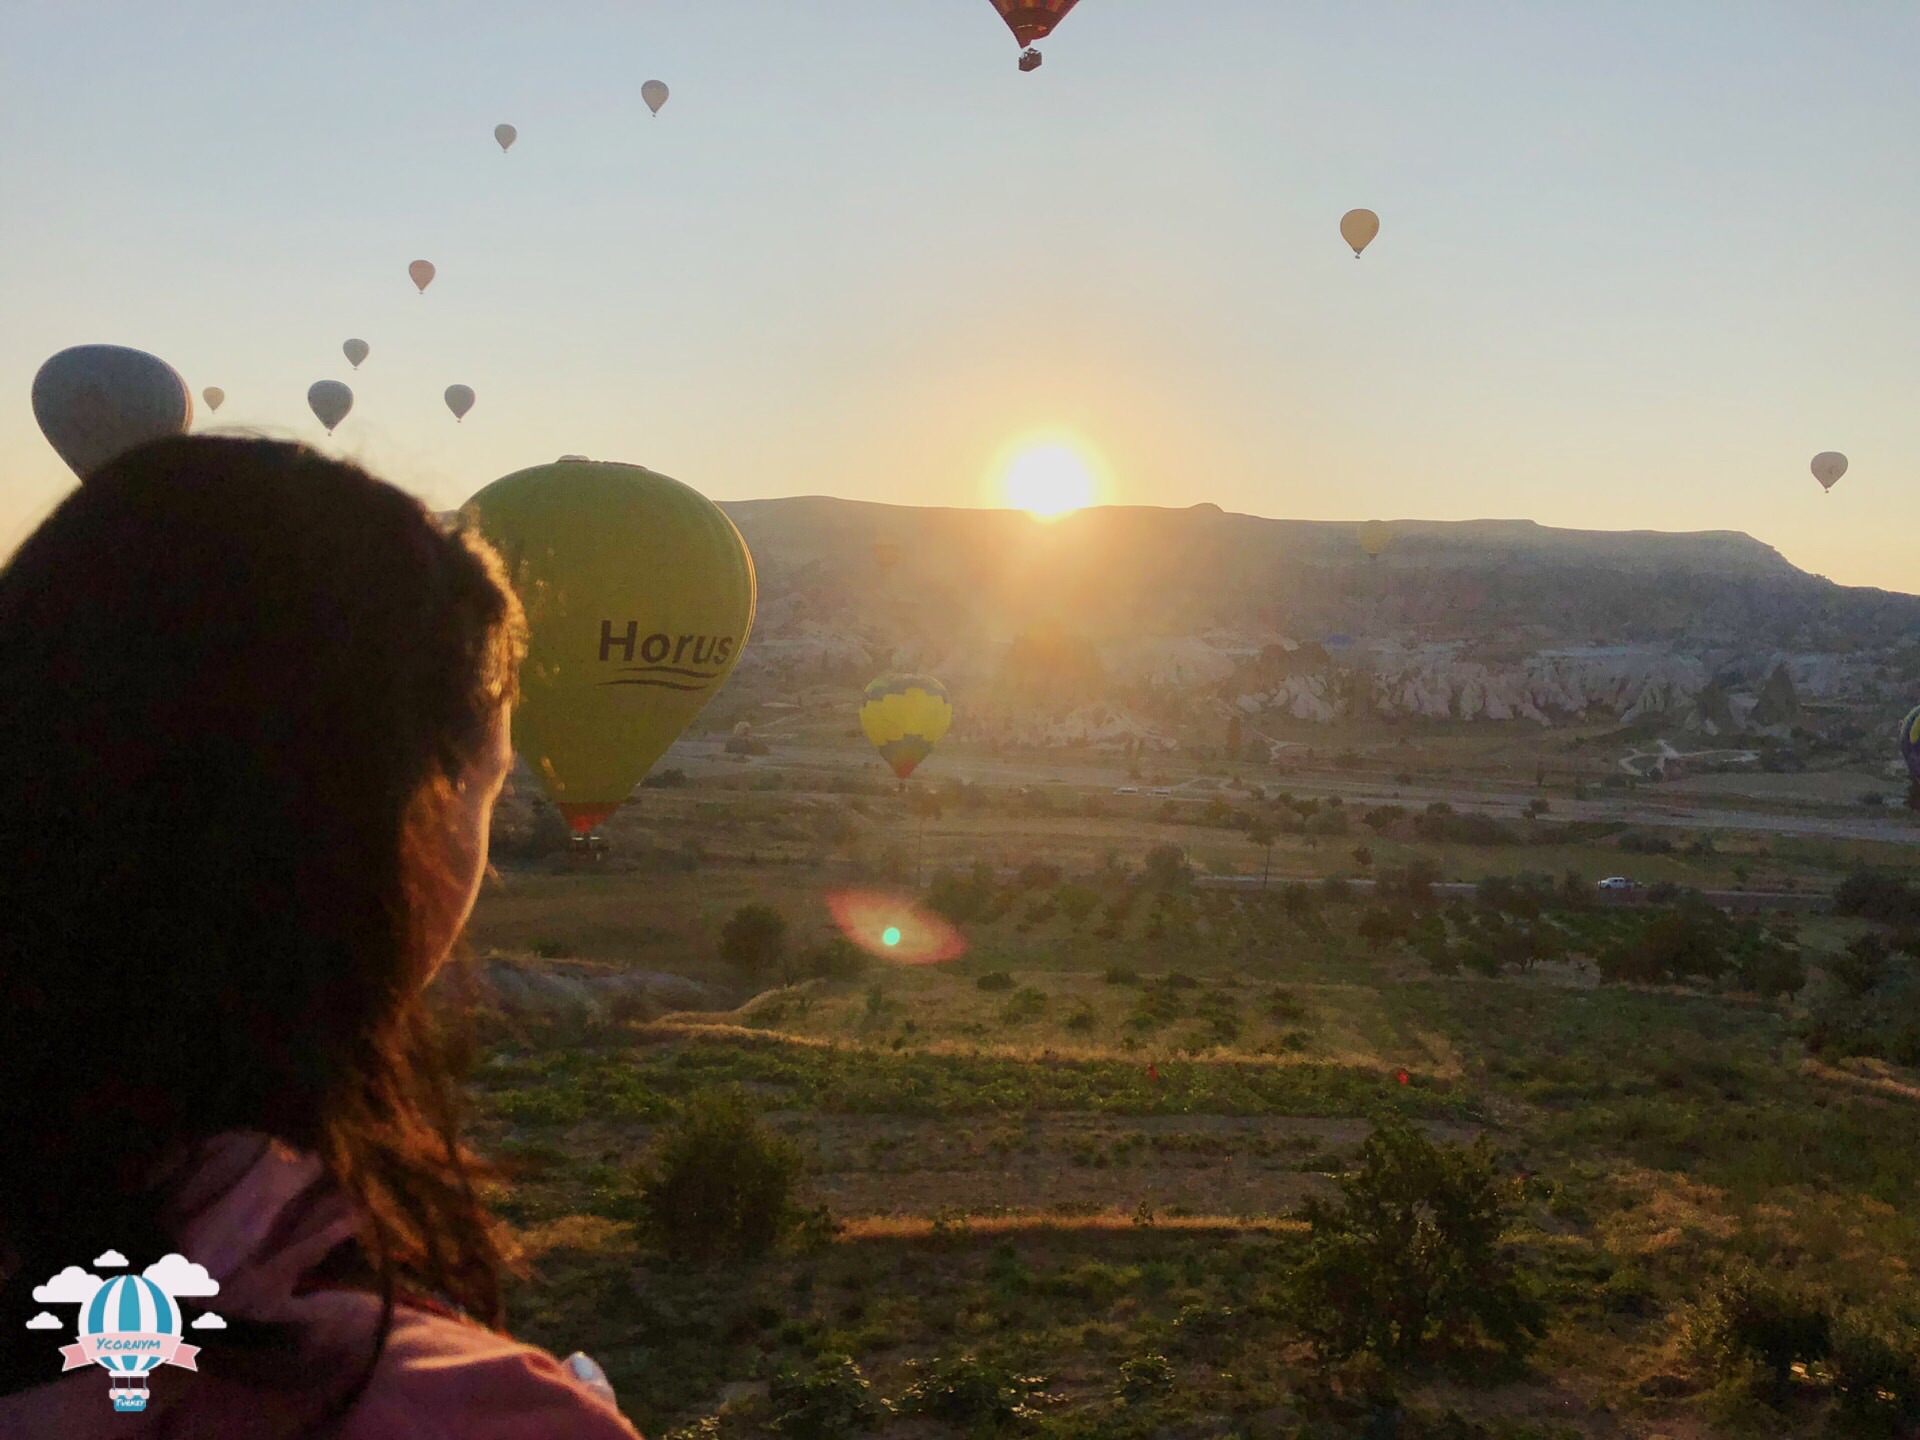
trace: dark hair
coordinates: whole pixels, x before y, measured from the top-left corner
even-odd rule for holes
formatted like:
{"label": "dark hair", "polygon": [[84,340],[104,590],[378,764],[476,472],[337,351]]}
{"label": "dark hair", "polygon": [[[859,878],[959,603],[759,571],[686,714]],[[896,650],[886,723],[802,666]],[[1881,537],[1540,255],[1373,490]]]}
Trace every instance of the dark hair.
{"label": "dark hair", "polygon": [[[353,467],[289,443],[239,438],[176,438],[127,453],[68,496],[0,571],[0,1264],[0,1324],[21,1325],[32,1285],[102,1247],[173,1249],[158,1214],[201,1143],[222,1131],[259,1131],[317,1155],[361,1216],[361,1276],[385,1299],[366,1381],[385,1341],[396,1285],[422,1288],[498,1324],[504,1241],[477,1198],[437,1023],[422,992],[431,970],[428,868],[446,853],[444,825],[455,781],[483,750],[524,654],[524,621],[495,554],[476,538],[443,530],[417,500]],[[48,1378],[10,1346],[0,1353],[0,1394]]]}

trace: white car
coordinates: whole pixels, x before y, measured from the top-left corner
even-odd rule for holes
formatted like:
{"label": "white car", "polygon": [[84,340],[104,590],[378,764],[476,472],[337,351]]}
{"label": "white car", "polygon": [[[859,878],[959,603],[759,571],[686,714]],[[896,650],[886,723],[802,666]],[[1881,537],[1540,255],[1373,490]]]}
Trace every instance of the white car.
{"label": "white car", "polygon": [[1117,795],[1134,795],[1139,793],[1138,787],[1129,785],[1118,787],[1113,793]]}
{"label": "white car", "polygon": [[1638,882],[1626,877],[1617,876],[1605,878],[1598,882],[1597,888],[1606,891],[1627,891],[1641,888]]}

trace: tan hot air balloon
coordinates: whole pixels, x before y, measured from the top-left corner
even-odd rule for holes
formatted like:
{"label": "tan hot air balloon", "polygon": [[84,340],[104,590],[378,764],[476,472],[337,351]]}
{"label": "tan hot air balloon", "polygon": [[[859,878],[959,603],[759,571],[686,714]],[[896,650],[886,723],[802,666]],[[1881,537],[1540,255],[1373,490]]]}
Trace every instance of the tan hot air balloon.
{"label": "tan hot air balloon", "polygon": [[416,260],[409,265],[408,273],[422,295],[435,276],[436,272],[434,265],[426,260]]}
{"label": "tan hot air balloon", "polygon": [[648,80],[641,88],[642,99],[656,117],[669,98],[669,91],[666,84],[658,80]]}
{"label": "tan hot air balloon", "polygon": [[503,123],[495,127],[494,135],[503,152],[508,151],[517,138],[517,130],[513,125]]}
{"label": "tan hot air balloon", "polygon": [[1353,250],[1357,259],[1379,232],[1380,222],[1378,216],[1369,209],[1356,209],[1348,212],[1341,218],[1340,229],[1341,236]]}
{"label": "tan hot air balloon", "polygon": [[1389,547],[1392,537],[1390,527],[1384,522],[1374,520],[1362,523],[1359,529],[1359,539],[1362,548],[1371,560],[1376,560]]}
{"label": "tan hot air balloon", "polygon": [[219,387],[208,387],[203,390],[203,399],[211,412],[217,412],[225,398],[225,391]]}
{"label": "tan hot air balloon", "polygon": [[1815,456],[1811,464],[1812,472],[1825,491],[1830,491],[1848,469],[1847,457],[1838,452],[1823,452]]}

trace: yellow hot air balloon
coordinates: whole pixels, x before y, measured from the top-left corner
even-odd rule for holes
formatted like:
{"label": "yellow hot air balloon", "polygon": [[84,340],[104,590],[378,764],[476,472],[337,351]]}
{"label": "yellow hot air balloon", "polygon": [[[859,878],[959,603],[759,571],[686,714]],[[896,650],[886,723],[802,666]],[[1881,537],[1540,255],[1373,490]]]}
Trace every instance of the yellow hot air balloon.
{"label": "yellow hot air balloon", "polygon": [[512,716],[513,742],[577,832],[589,831],[615,809],[720,688],[737,663],[752,624],[756,591],[752,559],[738,531],[720,509],[687,485],[637,466],[570,459],[517,472],[488,485],[463,506],[463,516],[501,552],[528,617],[530,647],[521,675],[522,700]]}
{"label": "yellow hot air balloon", "polygon": [[949,730],[954,712],[944,685],[931,676],[893,674],[877,678],[866,687],[859,717],[863,732],[902,781],[906,780]]}
{"label": "yellow hot air balloon", "polygon": [[1362,523],[1359,529],[1359,538],[1361,546],[1370,559],[1376,560],[1389,547],[1392,538],[1390,528],[1386,523],[1375,520]]}
{"label": "yellow hot air balloon", "polygon": [[1356,209],[1348,212],[1341,218],[1340,231],[1342,237],[1354,252],[1356,259],[1378,234],[1380,223],[1378,216],[1369,209]]}

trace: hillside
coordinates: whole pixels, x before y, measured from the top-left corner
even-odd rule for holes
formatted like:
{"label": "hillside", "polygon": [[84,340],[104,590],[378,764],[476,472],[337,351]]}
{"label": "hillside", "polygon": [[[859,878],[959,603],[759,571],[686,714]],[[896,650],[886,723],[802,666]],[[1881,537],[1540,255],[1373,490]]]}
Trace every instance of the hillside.
{"label": "hillside", "polygon": [[725,505],[753,549],[762,587],[759,619],[736,685],[750,697],[817,683],[854,684],[889,666],[928,667],[967,690],[972,724],[1027,740],[1121,740],[1193,711],[1220,707],[1322,723],[1357,715],[1556,721],[1599,713],[1626,721],[1662,714],[1711,734],[1745,728],[1770,678],[1782,673],[1760,723],[1783,727],[1801,699],[1879,716],[1920,676],[1920,597],[1839,586],[1796,569],[1775,550],[1739,533],[1591,532],[1553,529],[1525,521],[1395,522],[1392,548],[1370,562],[1352,524],[1262,519],[1209,507],[1099,507],[1043,525],[1018,512],[919,508],[804,497]]}

